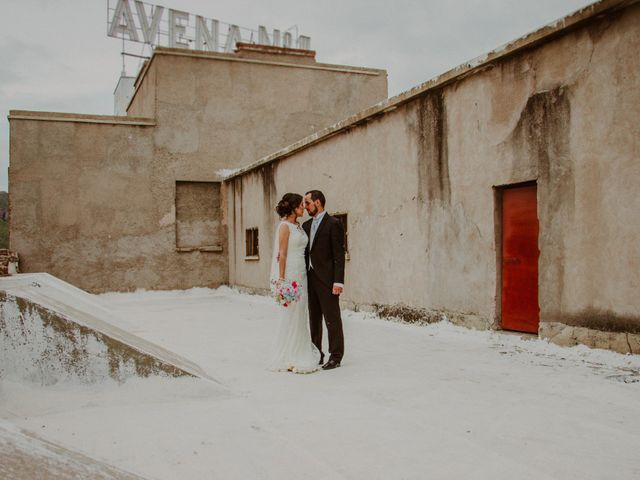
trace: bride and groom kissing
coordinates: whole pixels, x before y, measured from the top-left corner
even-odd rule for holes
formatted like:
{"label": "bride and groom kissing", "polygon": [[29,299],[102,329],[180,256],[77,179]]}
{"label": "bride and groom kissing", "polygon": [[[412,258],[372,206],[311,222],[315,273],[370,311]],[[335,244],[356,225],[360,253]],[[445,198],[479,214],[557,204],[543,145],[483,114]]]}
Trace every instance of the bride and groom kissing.
{"label": "bride and groom kissing", "polygon": [[[344,233],[342,222],[325,211],[325,197],[320,190],[311,190],[303,197],[296,193],[286,193],[275,208],[280,218],[275,237],[270,279],[276,295],[285,287],[289,293],[293,287],[296,298],[290,302],[280,303],[285,307],[280,309],[280,325],[276,336],[271,365],[271,370],[310,373],[319,369],[330,370],[340,366],[344,352],[344,341],[339,299],[344,287],[345,252],[344,247]],[[323,316],[327,328],[329,360],[324,364],[324,354],[322,350]],[[312,218],[301,224],[297,222],[303,216],[305,209]]]}

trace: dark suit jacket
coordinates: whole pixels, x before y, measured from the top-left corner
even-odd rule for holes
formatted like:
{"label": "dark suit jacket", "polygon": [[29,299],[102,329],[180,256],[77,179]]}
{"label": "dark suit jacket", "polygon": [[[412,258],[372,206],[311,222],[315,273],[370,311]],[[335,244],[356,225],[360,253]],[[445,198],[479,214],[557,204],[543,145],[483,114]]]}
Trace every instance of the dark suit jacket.
{"label": "dark suit jacket", "polygon": [[[335,283],[344,283],[345,258],[344,241],[344,230],[341,221],[333,217],[326,213],[321,221],[316,233],[313,243],[310,249],[308,243],[305,253],[306,266],[308,270],[310,258],[314,271],[323,283],[330,287]],[[311,240],[311,232],[312,218],[303,224],[303,228]]]}

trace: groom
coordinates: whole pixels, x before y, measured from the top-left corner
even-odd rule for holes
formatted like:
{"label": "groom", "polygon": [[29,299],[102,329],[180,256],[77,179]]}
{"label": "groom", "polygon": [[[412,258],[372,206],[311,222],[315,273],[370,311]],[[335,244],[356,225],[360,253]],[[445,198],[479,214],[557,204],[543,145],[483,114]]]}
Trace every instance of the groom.
{"label": "groom", "polygon": [[308,275],[309,307],[311,340],[321,353],[320,365],[324,360],[324,354],[322,350],[322,317],[324,316],[329,338],[329,361],[321,368],[328,370],[339,367],[344,353],[344,341],[339,299],[344,287],[345,252],[344,247],[344,231],[341,221],[327,214],[325,210],[325,197],[320,190],[310,190],[304,197],[305,208],[312,218],[304,223],[303,227],[309,238],[309,242],[305,251],[305,257]]}

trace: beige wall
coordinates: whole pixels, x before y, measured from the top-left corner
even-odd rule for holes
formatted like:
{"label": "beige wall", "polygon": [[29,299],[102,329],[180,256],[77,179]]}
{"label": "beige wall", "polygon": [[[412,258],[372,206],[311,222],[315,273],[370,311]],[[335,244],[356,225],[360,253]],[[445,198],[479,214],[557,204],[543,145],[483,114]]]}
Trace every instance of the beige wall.
{"label": "beige wall", "polygon": [[164,54],[161,50],[148,69],[157,76],[156,103],[157,130],[155,134],[156,152],[177,175],[188,177],[196,172],[241,167],[386,98],[387,94],[386,72],[378,70],[351,70],[346,67],[301,63],[294,57],[282,56],[289,64],[275,64],[271,60],[247,59],[233,55],[213,54],[198,56]]}
{"label": "beige wall", "polygon": [[[233,284],[265,288],[275,214],[262,207],[268,196],[270,208],[284,192],[320,188],[328,197],[328,210],[348,212],[350,259],[347,263],[345,302],[360,304],[406,304],[441,314],[461,323],[484,328],[499,326],[497,202],[494,187],[537,179],[540,228],[539,291],[541,331],[557,323],[599,330],[640,333],[640,224],[637,220],[640,198],[635,192],[640,176],[640,59],[636,53],[640,45],[640,8],[637,4],[622,11],[615,12],[536,47],[514,53],[467,76],[439,86],[387,112],[270,165],[227,182],[231,212],[236,211],[234,233],[236,256],[231,260],[230,279]],[[243,261],[243,231],[250,221],[263,229],[260,263]],[[618,338],[605,346],[626,351],[616,343],[629,338]]]}
{"label": "beige wall", "polygon": [[[132,127],[128,125],[30,120],[11,120],[11,162],[9,175],[12,210],[10,217],[10,247],[20,253],[20,267],[23,272],[46,271],[74,284],[93,291],[103,291],[106,285],[130,286],[145,271],[146,280],[161,281],[172,273],[165,271],[168,263],[167,255],[172,255],[173,232],[171,228],[158,228],[163,212],[158,211],[153,189],[153,126]],[[226,263],[221,257],[218,262]]]}
{"label": "beige wall", "polygon": [[[250,58],[229,54],[206,54],[159,48],[137,80],[137,90],[129,109],[129,118],[13,111],[10,116],[11,135],[10,184],[11,205],[10,236],[11,248],[19,253],[23,272],[45,271],[90,291],[146,289],[181,289],[196,286],[216,286],[228,282],[228,263],[225,196],[223,191],[213,218],[210,204],[185,215],[189,229],[201,228],[203,232],[180,231],[184,239],[211,235],[211,242],[201,238],[202,248],[176,248],[176,182],[218,182],[218,170],[238,167],[386,98],[387,84],[385,71],[317,64],[313,59],[284,55],[276,57],[253,52]],[[147,117],[141,126],[129,125],[135,115]],[[198,203],[186,202],[188,209]]]}

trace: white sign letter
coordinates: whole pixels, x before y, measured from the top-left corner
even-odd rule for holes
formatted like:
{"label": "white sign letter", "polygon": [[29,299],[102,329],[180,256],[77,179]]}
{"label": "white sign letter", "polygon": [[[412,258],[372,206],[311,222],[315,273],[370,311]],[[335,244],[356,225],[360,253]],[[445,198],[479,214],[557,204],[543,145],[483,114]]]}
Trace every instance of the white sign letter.
{"label": "white sign letter", "polygon": [[159,6],[152,7],[152,17],[150,26],[144,5],[142,1],[136,0],[135,4],[145,43],[151,44],[155,44],[154,39],[157,33],[159,24],[165,7]]}
{"label": "white sign letter", "polygon": [[229,28],[224,50],[227,54],[233,52],[234,47],[237,42],[242,42],[240,30],[237,25],[230,25]]}
{"label": "white sign letter", "polygon": [[258,44],[267,45],[280,46],[281,40],[281,34],[280,30],[276,29],[273,30],[273,43],[270,39],[266,27],[262,26],[259,26],[258,35]]}
{"label": "white sign letter", "polygon": [[[131,9],[128,0],[118,0],[112,20],[108,35],[112,37],[120,38],[124,38],[124,34],[128,34],[129,40],[135,41],[139,41]],[[121,37],[118,36],[119,33]]]}
{"label": "white sign letter", "polygon": [[283,38],[283,45],[281,45],[285,48],[292,48],[292,34],[289,32],[285,32]]}
{"label": "white sign letter", "polygon": [[310,41],[310,37],[306,36],[300,35],[297,40],[297,48],[299,49],[310,50],[311,48]]}
{"label": "white sign letter", "polygon": [[169,9],[169,43],[171,48],[189,48],[189,44],[185,41],[186,25],[189,19],[189,14],[185,12]]}
{"label": "white sign letter", "polygon": [[218,48],[218,42],[219,24],[218,20],[211,19],[211,30],[208,29],[206,23],[206,19],[200,16],[196,16],[196,50],[205,50],[216,52]]}
{"label": "white sign letter", "polygon": [[260,25],[258,28],[258,44],[263,45],[272,45],[266,28],[264,26]]}

